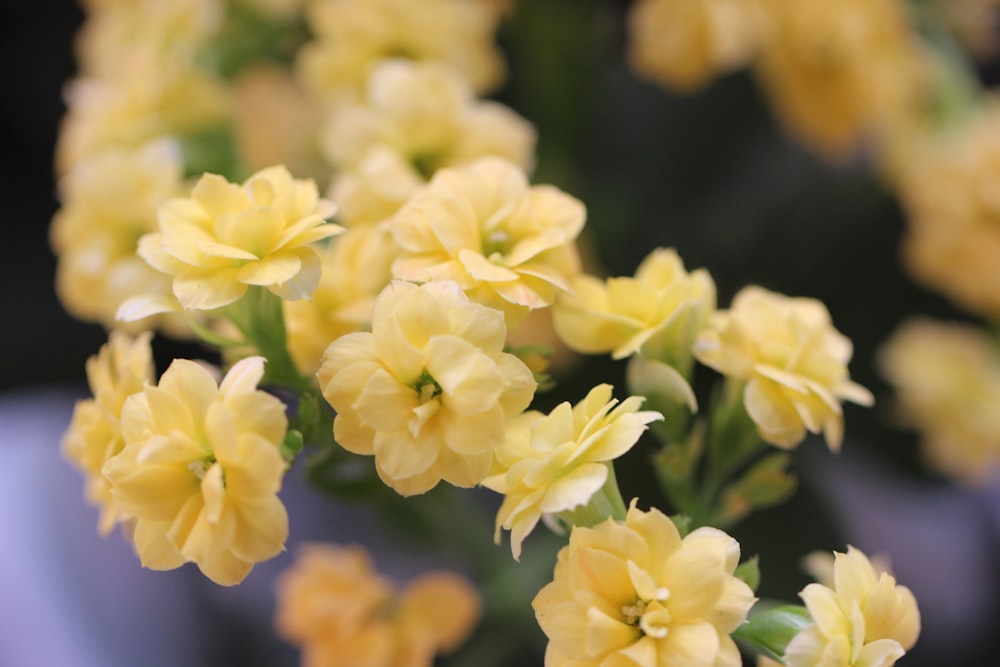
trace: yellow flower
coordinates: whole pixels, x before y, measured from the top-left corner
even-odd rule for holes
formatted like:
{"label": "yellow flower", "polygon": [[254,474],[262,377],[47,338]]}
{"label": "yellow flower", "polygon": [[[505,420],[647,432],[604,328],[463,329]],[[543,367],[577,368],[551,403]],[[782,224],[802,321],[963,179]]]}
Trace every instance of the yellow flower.
{"label": "yellow flower", "polygon": [[847,364],[852,354],[852,342],[833,328],[828,311],[822,303],[813,299],[787,297],[752,285],[737,293],[729,310],[717,312],[695,343],[694,352],[698,360],[729,377],[746,382],[744,404],[760,435],[765,441],[782,448],[794,448],[805,436],[805,432],[823,433],[830,449],[838,450],[843,434],[842,399],[867,406],[874,400],[869,391],[849,379]]}
{"label": "yellow flower", "polygon": [[901,119],[910,117],[920,103],[924,63],[903,2],[899,0],[769,0],[760,4],[767,12],[768,29],[757,64],[758,77],[776,113],[791,134],[818,152],[832,158],[845,158],[855,153],[863,141],[875,138]]}
{"label": "yellow flower", "polygon": [[93,398],[77,402],[71,422],[62,439],[62,454],[86,476],[86,498],[101,509],[97,530],[103,536],[107,535],[117,523],[124,518],[113,502],[110,487],[101,472],[106,461],[124,448],[120,422],[122,406],[129,396],[142,391],[144,384],[154,381],[154,371],[151,351],[149,343],[151,334],[145,333],[134,339],[121,331],[112,331],[108,341],[95,356],[88,359],[86,366],[87,377]]}
{"label": "yellow flower", "polygon": [[424,493],[443,479],[456,486],[473,487],[489,474],[496,449],[503,443],[506,420],[522,412],[531,401],[536,385],[530,370],[514,356],[503,352],[506,332],[501,312],[470,302],[454,282],[430,282],[420,286],[394,281],[375,300],[371,333],[351,333],[330,343],[317,376],[324,395],[337,412],[333,427],[336,441],[351,452],[374,456],[379,476],[401,495]]}
{"label": "yellow flower", "polygon": [[739,666],[739,651],[729,634],[742,624],[755,599],[750,587],[733,575],[741,553],[737,542],[722,531],[709,527],[699,528],[682,539],[672,521],[657,510],[639,511],[634,500],[624,522],[608,520],[591,529],[574,526],[567,546],[560,551],[553,581],[540,590],[533,603],[539,624],[549,639],[545,662],[549,667],[615,665],[690,667]]}
{"label": "yellow flower", "polygon": [[475,301],[504,311],[509,326],[513,326],[531,309],[551,306],[557,292],[569,290],[572,280],[579,271],[579,260],[574,242],[584,224],[585,209],[579,201],[551,186],[530,187],[523,172],[509,162],[496,158],[483,158],[463,167],[438,171],[427,186],[416,193],[389,223],[389,228],[402,252],[392,268],[395,277],[412,281],[453,280]]}
{"label": "yellow flower", "polygon": [[1000,316],[1000,283],[996,269],[1000,260],[1000,200],[994,192],[994,179],[1000,170],[1000,104],[993,98],[978,115],[954,133],[930,141],[903,167],[900,183],[901,201],[908,214],[908,226],[903,248],[903,255],[908,269],[920,282],[941,292],[960,305],[990,318]]}
{"label": "yellow flower", "polygon": [[276,583],[277,603],[276,624],[279,634],[303,649],[303,665],[310,667],[431,667],[436,654],[452,652],[469,636],[480,615],[481,603],[473,587],[463,578],[449,572],[433,572],[418,576],[401,591],[374,571],[369,555],[359,546],[340,547],[308,543],[301,548],[295,564],[281,575]]}
{"label": "yellow flower", "polygon": [[329,115],[321,147],[333,166],[339,170],[356,167],[376,145],[390,148],[418,167],[428,177],[442,167],[454,166],[488,155],[505,158],[526,170],[532,165],[535,136],[532,125],[508,108],[494,102],[477,100],[469,84],[449,65],[438,62],[417,62],[401,59],[389,59],[379,63],[371,72],[362,102],[339,104]]}
{"label": "yellow flower", "polygon": [[748,64],[756,53],[764,28],[757,0],[642,0],[634,5],[628,17],[630,37],[629,56],[633,67],[641,74],[680,90],[692,90],[705,85],[716,75]]}
{"label": "yellow flower", "polygon": [[483,485],[506,496],[496,518],[495,539],[499,543],[501,527],[511,531],[511,549],[515,559],[519,559],[522,542],[543,515],[553,515],[585,505],[604,485],[609,475],[609,463],[630,449],[646,429],[649,422],[663,418],[659,412],[638,410],[644,398],[632,396],[621,403],[612,398],[612,386],[604,384],[594,387],[582,401],[571,407],[568,402],[561,403],[548,415],[529,411],[510,421],[504,445],[496,452],[500,471],[482,481]]}
{"label": "yellow flower", "polygon": [[966,324],[914,320],[903,325],[886,344],[879,357],[882,374],[896,390],[897,414],[902,423],[916,429],[921,435],[923,456],[931,467],[967,484],[982,485],[996,478],[1000,470],[1000,412],[995,407],[1000,404],[1000,360],[994,339],[985,331]]}
{"label": "yellow flower", "polygon": [[162,63],[146,61],[113,79],[82,78],[69,83],[66,94],[69,109],[62,122],[56,153],[57,173],[64,174],[82,161],[112,147],[135,148],[152,139],[187,136],[227,121],[230,110],[229,94],[220,80],[181,63]]}
{"label": "yellow flower", "polygon": [[307,8],[308,22],[316,40],[302,48],[297,63],[298,73],[308,88],[321,97],[349,97],[359,92],[373,65],[386,57],[400,56],[417,60],[444,61],[457,68],[478,92],[486,92],[498,86],[504,74],[504,65],[501,55],[493,42],[498,18],[497,9],[480,0],[422,0],[418,3],[411,0],[314,0]]}
{"label": "yellow flower", "polygon": [[171,141],[155,141],[134,150],[110,149],[78,165],[60,181],[61,207],[54,217],[50,230],[52,246],[57,256],[56,290],[64,307],[77,319],[101,323],[108,329],[120,325],[115,318],[118,307],[126,298],[147,293],[169,294],[170,280],[136,255],[137,242],[142,235],[157,230],[156,213],[158,205],[180,193],[182,182],[182,166],[179,148]]}
{"label": "yellow flower", "polygon": [[611,278],[604,282],[583,273],[572,282],[572,292],[559,295],[553,311],[555,328],[560,337],[569,347],[580,352],[594,354],[610,353],[614,359],[621,359],[641,351],[647,357],[663,360],[690,356],[690,345],[715,309],[715,286],[710,275],[704,270],[686,272],[682,261],[673,249],[655,250],[642,261],[634,277]]}
{"label": "yellow flower", "polygon": [[245,294],[249,285],[265,286],[275,294],[289,300],[306,298],[316,289],[321,273],[319,256],[311,244],[341,232],[344,228],[324,221],[334,213],[333,203],[319,198],[315,182],[294,180],[285,167],[277,166],[258,171],[240,187],[215,174],[204,174],[193,189],[191,198],[172,199],[159,208],[159,232],[147,235],[140,240],[139,254],[154,267],[173,276],[173,292],[184,308],[190,310],[209,310],[233,303]]}
{"label": "yellow flower", "polygon": [[380,223],[393,216],[425,182],[421,174],[411,162],[394,150],[383,146],[375,146],[365,156],[358,165],[337,174],[330,186],[329,197],[338,204],[338,218],[347,226],[353,226]]}
{"label": "yellow flower", "polygon": [[792,639],[785,650],[784,663],[790,667],[840,667],[867,666],[890,667],[916,642],[920,629],[920,618],[916,601],[908,588],[896,585],[895,579],[887,573],[878,574],[865,554],[850,546],[847,554],[835,553],[833,588],[816,583],[808,585],[800,594],[815,622]]}
{"label": "yellow flower", "polygon": [[322,275],[318,287],[309,300],[284,301],[284,309],[288,348],[298,368],[305,374],[313,374],[318,370],[323,352],[331,342],[346,334],[370,329],[373,305],[376,297],[391,280],[390,266],[397,253],[397,248],[386,232],[373,226],[352,227],[321,250]]}
{"label": "yellow flower", "polygon": [[288,428],[284,405],[279,399],[255,388],[265,372],[263,357],[248,357],[233,366],[219,385],[208,370],[194,362],[177,358],[160,378],[159,386],[148,386],[125,402],[120,420],[125,447],[102,468],[117,507],[135,519],[133,541],[143,565],[156,570],[171,569],[192,561],[213,581],[224,586],[240,583],[255,563],[269,559],[281,551],[288,533],[287,513],[277,495],[287,465],[279,450]]}

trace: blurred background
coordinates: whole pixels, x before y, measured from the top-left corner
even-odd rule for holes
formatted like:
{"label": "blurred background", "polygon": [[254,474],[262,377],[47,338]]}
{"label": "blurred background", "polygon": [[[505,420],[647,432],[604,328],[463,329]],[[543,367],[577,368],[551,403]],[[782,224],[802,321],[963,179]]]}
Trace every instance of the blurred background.
{"label": "blurred background", "polygon": [[[915,434],[892,427],[889,389],[874,367],[878,348],[903,319],[918,313],[952,321],[973,318],[911,280],[899,262],[905,220],[895,196],[862,155],[832,163],[794,142],[776,122],[751,72],[726,73],[698,92],[682,95],[639,78],[625,62],[627,1],[524,0],[499,33],[511,75],[496,97],[536,124],[539,140],[535,183],[556,183],[588,205],[588,250],[608,275],[629,275],[655,246],[676,247],[689,269],[705,267],[716,281],[722,306],[746,283],[825,302],[837,328],[855,342],[851,377],[877,395],[874,410],[846,407],[846,436],[842,455],[831,454],[812,436],[794,453],[802,484],[791,503],[759,513],[733,530],[746,555],[761,555],[762,596],[791,601],[809,580],[798,563],[811,550],[844,550],[847,544],[888,555],[898,579],[915,591],[924,618],[921,640],[901,665],[992,665],[991,636],[1000,622],[1000,485],[965,488],[929,472],[920,460]],[[74,75],[73,36],[84,18],[80,6],[55,0],[4,0],[0,5],[0,174],[7,238],[2,247],[0,357],[0,533],[0,665],[296,665],[296,653],[270,632],[273,576],[289,563],[289,553],[257,568],[242,587],[217,588],[189,566],[170,573],[143,572],[121,536],[100,540],[94,529],[97,512],[83,502],[81,477],[59,457],[58,442],[76,399],[87,395],[83,364],[107,339],[102,327],[78,322],[64,312],[52,291],[56,261],[48,244],[48,224],[57,207],[52,156],[64,106],[62,88]],[[380,528],[379,518],[363,508],[338,504],[311,492],[293,469],[282,496],[292,515],[291,551],[300,539],[362,540],[371,545],[381,568],[404,579],[443,557]],[[596,358],[574,367],[542,404],[578,399],[579,389],[604,380],[623,387],[623,365]],[[623,462],[624,495],[659,503],[641,446]],[[539,664],[540,636],[531,636],[510,664]],[[158,370],[173,356],[195,353],[157,341]],[[996,63],[986,60],[978,73],[987,84],[995,77]],[[445,554],[445,562],[463,563],[462,555]]]}

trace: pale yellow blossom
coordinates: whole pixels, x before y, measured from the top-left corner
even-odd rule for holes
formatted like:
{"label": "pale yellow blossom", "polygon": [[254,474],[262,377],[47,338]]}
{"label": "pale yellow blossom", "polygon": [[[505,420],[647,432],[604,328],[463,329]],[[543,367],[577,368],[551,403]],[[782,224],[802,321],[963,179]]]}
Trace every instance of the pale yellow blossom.
{"label": "pale yellow blossom", "polygon": [[117,523],[124,518],[113,502],[110,487],[101,472],[107,460],[121,451],[124,446],[120,421],[122,407],[128,397],[141,391],[145,384],[155,380],[149,333],[144,333],[133,339],[122,331],[112,331],[108,341],[97,354],[88,359],[86,369],[88,381],[93,398],[80,401],[75,405],[71,422],[64,435],[61,444],[63,455],[86,476],[86,499],[100,508],[98,531],[102,536],[107,535]]}
{"label": "pale yellow blossom", "polygon": [[309,89],[322,98],[352,97],[360,91],[373,65],[384,58],[395,57],[446,62],[457,68],[478,92],[486,92],[498,86],[504,75],[505,65],[493,39],[499,17],[497,8],[481,0],[314,0],[306,7],[309,24],[317,39],[301,48],[296,67],[302,80]]}
{"label": "pale yellow blossom", "polygon": [[644,399],[633,396],[620,403],[612,397],[612,387],[605,383],[593,388],[584,399],[574,406],[564,401],[547,416],[532,410],[509,421],[505,442],[497,452],[498,472],[482,481],[483,485],[506,496],[496,516],[495,538],[499,543],[501,527],[511,531],[511,549],[515,559],[519,559],[522,542],[544,515],[553,515],[585,505],[604,485],[608,478],[610,462],[625,453],[636,443],[651,421],[663,418],[656,411],[638,411]]}
{"label": "pale yellow blossom", "polygon": [[322,274],[319,284],[310,299],[284,302],[284,309],[288,348],[299,369],[305,374],[313,374],[318,370],[323,352],[332,341],[346,334],[370,329],[373,305],[376,297],[391,280],[391,264],[397,253],[396,246],[386,232],[374,226],[356,226],[334,239],[320,251]]}
{"label": "pale yellow blossom", "polygon": [[634,277],[617,277],[602,281],[583,273],[572,282],[572,292],[559,295],[554,308],[554,324],[560,337],[569,347],[580,352],[594,354],[610,353],[615,360],[641,352],[647,357],[664,360],[690,356],[690,345],[716,308],[715,285],[710,275],[702,269],[688,273],[674,249],[653,250],[639,266]]}
{"label": "pale yellow blossom", "polygon": [[996,193],[995,179],[1000,172],[1000,103],[991,98],[979,114],[952,132],[927,141],[902,168],[899,187],[901,201],[908,215],[903,254],[906,266],[917,280],[942,293],[963,307],[991,318],[1000,316],[1000,242],[1000,198]]}
{"label": "pale yellow blossom", "polygon": [[221,307],[239,300],[251,285],[267,287],[272,293],[289,300],[306,298],[315,290],[320,278],[320,260],[313,243],[344,231],[342,227],[324,221],[335,212],[332,202],[319,198],[315,183],[310,180],[295,180],[283,165],[260,170],[241,185],[230,183],[221,176],[205,173],[194,187],[191,197],[171,199],[159,208],[159,231],[140,238],[139,254],[155,268],[173,276],[173,293],[186,310],[207,310]]}
{"label": "pale yellow blossom", "polygon": [[573,527],[567,546],[560,550],[553,581],[542,589],[533,602],[537,620],[549,639],[546,655],[547,667],[583,667],[605,665],[634,665],[638,667],[736,667],[741,664],[739,652],[730,634],[742,624],[755,599],[750,587],[733,575],[741,553],[738,543],[726,533],[710,527],[699,528],[682,539],[672,521],[655,508],[647,512],[638,510],[634,500],[623,523],[610,519],[592,528]]}
{"label": "pale yellow blossom", "polygon": [[142,63],[193,62],[198,51],[220,26],[225,8],[224,4],[218,0],[133,0],[135,1],[99,4],[91,10],[76,37],[76,48],[81,74],[104,79],[113,79]]}
{"label": "pale yellow blossom", "polygon": [[54,217],[50,229],[51,242],[58,259],[56,274],[56,291],[64,307],[77,319],[101,323],[109,329],[121,324],[115,320],[119,304],[134,295],[151,293],[170,294],[170,280],[135,254],[140,236],[157,230],[156,215],[158,205],[181,193],[183,176],[180,152],[176,144],[168,141],[149,142],[136,150],[109,149],[81,163],[60,181],[61,207]]}
{"label": "pale yellow blossom", "polygon": [[395,150],[382,146],[374,146],[359,163],[350,169],[337,174],[330,187],[329,197],[338,204],[338,219],[346,226],[374,224],[386,221],[396,213],[425,182],[424,178],[413,164]]}
{"label": "pale yellow blossom", "polygon": [[736,294],[729,310],[717,312],[695,343],[694,352],[698,360],[730,378],[745,382],[744,404],[760,435],[767,442],[786,449],[796,446],[805,436],[806,431],[823,434],[830,449],[838,450],[843,436],[843,417],[841,401],[848,400],[861,405],[872,405],[873,398],[869,391],[850,380],[847,366],[853,351],[852,342],[833,328],[826,306],[814,299],[788,297],[751,285]]}
{"label": "pale yellow blossom", "polygon": [[835,553],[834,578],[831,587],[816,583],[808,585],[800,594],[815,623],[796,635],[787,646],[783,662],[790,667],[890,667],[915,643],[920,631],[920,618],[916,600],[908,588],[898,585],[889,573],[877,573],[869,559],[859,550],[849,546],[847,554]]}
{"label": "pale yellow blossom", "polygon": [[680,90],[696,89],[704,85],[717,75],[747,65],[755,55],[765,31],[758,0],[641,0],[632,7],[628,18],[630,38],[629,55],[633,67],[643,75]]}
{"label": "pale yellow blossom", "polygon": [[776,114],[790,134],[821,154],[834,159],[843,159],[856,153],[863,143],[877,141],[883,133],[915,112],[923,102],[923,89],[926,64],[903,0],[768,0],[759,4],[766,12],[768,22],[767,35],[756,63],[758,78]]}
{"label": "pale yellow blossom", "polygon": [[287,640],[301,647],[305,667],[431,667],[437,654],[452,652],[468,637],[480,616],[481,604],[475,589],[463,578],[450,572],[432,572],[419,575],[400,591],[389,581],[374,571],[369,555],[361,547],[306,544],[301,549],[294,565],[280,576],[276,584],[277,602],[276,625],[279,633]]}
{"label": "pale yellow blossom", "polygon": [[374,456],[378,473],[384,482],[405,496],[425,492],[442,480],[461,487],[475,486],[489,474],[496,450],[504,441],[506,422],[529,406],[536,386],[530,370],[513,355],[503,352],[506,333],[502,313],[470,301],[454,282],[438,281],[417,285],[395,280],[377,297],[373,312],[371,333],[352,333],[335,340],[326,351],[317,377],[323,394],[337,412],[333,428],[336,441],[351,452]]}
{"label": "pale yellow blossom", "polygon": [[532,309],[551,305],[558,292],[568,290],[580,267],[575,240],[583,226],[586,214],[582,203],[552,186],[529,186],[524,173],[513,164],[498,158],[483,158],[466,166],[438,171],[428,185],[417,192],[389,223],[389,228],[402,252],[392,268],[395,277],[412,281],[453,280],[475,301],[503,310],[511,327]]}
{"label": "pale yellow blossom", "polygon": [[177,358],[161,377],[158,386],[147,385],[143,391],[128,398],[122,409],[121,426],[125,447],[104,465],[103,472],[109,483],[116,507],[134,519],[133,543],[143,565],[156,570],[174,569],[185,562],[194,562],[205,575],[220,585],[234,585],[243,580],[255,564],[281,553],[288,533],[288,515],[277,495],[287,466],[279,450],[288,428],[284,405],[275,397],[256,388],[264,373],[264,358],[251,356],[235,364],[218,385],[209,370],[194,362]]}
{"label": "pale yellow blossom", "polygon": [[362,101],[340,104],[331,111],[324,132],[322,147],[332,165],[340,170],[358,165],[374,146],[383,146],[393,149],[429,176],[442,167],[453,166],[487,155],[505,158],[526,170],[532,165],[535,136],[532,126],[509,108],[494,102],[477,100],[469,84],[448,64],[437,62],[416,62],[403,59],[387,59],[374,67],[367,82]]}
{"label": "pale yellow blossom", "polygon": [[131,67],[127,73],[113,79],[81,78],[69,83],[66,93],[68,108],[61,125],[56,157],[57,173],[64,174],[85,159],[111,147],[135,148],[150,140],[165,137],[183,137],[214,128],[227,121],[230,113],[229,92],[220,80],[206,73],[175,62],[159,63],[144,61],[141,66]]}
{"label": "pale yellow blossom", "polygon": [[916,429],[920,433],[923,457],[932,468],[970,485],[982,485],[997,478],[1000,468],[1000,367],[1000,359],[995,340],[988,332],[968,324],[935,322],[921,319],[907,322],[889,339],[879,356],[881,372],[896,391],[897,414],[902,424]]}

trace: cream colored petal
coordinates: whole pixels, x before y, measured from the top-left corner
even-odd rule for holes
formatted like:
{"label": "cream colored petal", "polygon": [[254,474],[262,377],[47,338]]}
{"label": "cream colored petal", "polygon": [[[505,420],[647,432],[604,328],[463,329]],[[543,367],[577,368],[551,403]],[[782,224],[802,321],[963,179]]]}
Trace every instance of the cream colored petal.
{"label": "cream colored petal", "polygon": [[502,265],[494,263],[485,257],[477,250],[461,249],[457,256],[463,267],[473,278],[485,282],[509,282],[518,280],[518,274]]}
{"label": "cream colored petal", "polygon": [[311,247],[295,248],[290,252],[296,256],[300,264],[299,270],[287,280],[281,283],[270,285],[269,290],[284,299],[290,301],[308,298],[315,292],[322,274],[322,264],[318,255]]}
{"label": "cream colored petal", "polygon": [[875,587],[878,579],[874,568],[871,562],[863,552],[853,547],[849,547],[847,554],[835,553],[834,570],[834,588],[840,598],[862,602],[867,600],[870,594]]}
{"label": "cream colored petal", "polygon": [[708,622],[680,623],[676,622],[671,623],[667,635],[658,642],[658,666],[677,665],[684,665],[688,667],[713,667],[720,648],[720,638],[717,630]]}
{"label": "cream colored petal", "polygon": [[594,607],[587,609],[587,625],[586,648],[587,653],[592,656],[600,656],[610,652],[626,648],[638,639],[641,633],[634,627],[626,624],[617,618],[612,618]]}
{"label": "cream colored petal", "polygon": [[386,432],[376,431],[374,439],[374,452],[379,469],[390,479],[407,479],[425,472],[435,463],[441,448],[441,443],[431,432],[415,438],[405,431]]}
{"label": "cream colored petal", "polygon": [[249,209],[253,204],[247,195],[239,186],[229,183],[224,177],[214,174],[206,173],[199,180],[192,191],[192,199],[208,217],[214,218],[226,214]]}
{"label": "cream colored petal", "polygon": [[515,355],[504,353],[494,359],[504,380],[504,390],[499,399],[500,404],[505,414],[509,417],[520,414],[527,409],[533,398],[538,385],[531,370]]}
{"label": "cream colored petal", "polygon": [[850,631],[849,623],[838,597],[832,590],[819,584],[808,584],[801,592],[800,596],[808,609],[820,632],[827,637],[848,636]]}
{"label": "cream colored petal", "polygon": [[233,365],[226,374],[219,386],[219,392],[225,400],[229,400],[233,395],[254,392],[264,375],[266,359],[261,356],[251,356],[240,360]]}
{"label": "cream colored petal", "polygon": [[775,385],[772,381],[755,377],[748,382],[744,394],[744,404],[751,419],[755,422],[762,437],[767,442],[786,449],[794,448],[805,436],[805,427],[794,407]]}
{"label": "cream colored petal", "polygon": [[353,453],[361,455],[373,455],[375,431],[365,424],[353,410],[339,411],[334,421],[333,430],[335,441],[345,449]]}
{"label": "cream colored petal", "polygon": [[899,643],[890,639],[880,639],[863,645],[851,667],[892,667],[898,659],[906,653]]}
{"label": "cream colored petal", "polygon": [[569,575],[570,587],[575,590],[591,590],[615,608],[635,603],[635,592],[629,576],[626,561],[619,556],[602,549],[582,546],[574,551],[569,562]]}
{"label": "cream colored petal", "polygon": [[500,405],[494,404],[491,408],[481,413],[473,415],[462,415],[446,410],[441,412],[440,416],[442,429],[447,447],[458,454],[476,455],[493,452],[504,440],[504,416]]}
{"label": "cream colored petal", "polygon": [[405,429],[415,409],[419,404],[419,397],[413,388],[403,385],[390,373],[381,368],[371,374],[352,406],[362,420],[375,431],[399,431]]}
{"label": "cream colored petal", "polygon": [[165,313],[178,312],[182,310],[181,305],[173,295],[157,294],[146,294],[129,298],[120,304],[115,314],[116,320],[128,323],[135,322],[151,316]]}
{"label": "cream colored petal", "polygon": [[237,527],[231,546],[232,552],[236,558],[253,563],[260,562],[271,558],[282,552],[288,535],[288,516],[284,506],[276,496],[268,496],[252,504],[244,503],[237,506]]}
{"label": "cream colored petal", "polygon": [[725,577],[722,558],[712,552],[686,545],[667,559],[658,575],[658,582],[670,590],[670,598],[666,603],[675,622],[685,622],[707,617],[718,603],[725,589]]}
{"label": "cream colored petal", "polygon": [[[210,403],[218,398],[218,388],[216,380],[206,368],[194,361],[183,359],[175,359],[161,377],[159,383],[159,388],[181,399],[185,404],[189,412],[197,421],[202,416]],[[170,431],[170,425],[164,421],[163,427]]]}
{"label": "cream colored petal", "polygon": [[378,464],[378,460],[376,460],[376,469],[379,476],[382,481],[401,495],[405,496],[409,496],[422,494],[434,488],[440,481],[441,477],[432,470],[428,470],[422,473],[406,478],[396,478],[388,476]]}
{"label": "cream colored petal", "polygon": [[156,521],[170,521],[191,496],[198,493],[199,481],[189,470],[175,466],[138,466],[120,454],[107,462],[102,470],[111,485],[112,494],[118,507],[128,514],[144,519]]}
{"label": "cream colored petal", "polygon": [[282,252],[277,254],[269,255],[258,261],[257,260],[244,264],[237,273],[237,280],[243,284],[265,286],[281,284],[289,280],[299,272],[302,266],[301,259],[292,253]]}
{"label": "cream colored petal", "polygon": [[246,433],[238,437],[236,445],[233,449],[236,456],[232,459],[224,458],[220,455],[219,460],[225,468],[227,493],[237,502],[250,501],[275,494],[279,491],[287,465],[282,456],[279,447],[280,441],[267,441],[253,433]]}
{"label": "cream colored petal", "polygon": [[493,461],[493,452],[487,452],[475,455],[459,454],[447,448],[442,448],[433,468],[434,472],[442,479],[455,486],[463,488],[469,488],[477,485],[489,474]]}
{"label": "cream colored petal", "polygon": [[647,512],[643,512],[637,509],[636,500],[632,500],[627,515],[626,522],[630,530],[641,538],[645,547],[644,551],[634,550],[630,557],[639,565],[651,571],[658,568],[674,553],[681,548],[681,539],[675,524],[665,515],[654,507]]}
{"label": "cream colored petal", "polygon": [[165,533],[170,523],[145,520],[140,520],[136,522],[132,536],[132,542],[143,566],[157,571],[171,570],[179,567],[186,562],[184,558],[177,550],[167,537]]}
{"label": "cream colored petal", "polygon": [[221,269],[188,269],[177,275],[173,283],[173,292],[186,310],[209,310],[222,307],[240,299],[247,292],[247,285],[238,281],[239,269],[235,267]]}
{"label": "cream colored petal", "polygon": [[608,468],[606,464],[588,463],[566,472],[550,483],[539,506],[540,512],[555,513],[570,510],[587,503],[591,498],[604,484],[608,475]]}
{"label": "cream colored petal", "polygon": [[482,606],[479,595],[466,579],[454,574],[445,572],[432,572],[420,576],[411,582],[400,595],[400,614],[407,623],[414,623],[421,626],[421,630],[431,636],[433,645],[437,651],[449,652],[457,647],[468,635],[479,619]]}
{"label": "cream colored petal", "polygon": [[494,361],[471,344],[462,339],[452,336],[433,336],[425,348],[427,370],[444,392],[441,399],[447,409],[461,415],[475,415],[486,411],[496,404],[504,387],[504,379]]}

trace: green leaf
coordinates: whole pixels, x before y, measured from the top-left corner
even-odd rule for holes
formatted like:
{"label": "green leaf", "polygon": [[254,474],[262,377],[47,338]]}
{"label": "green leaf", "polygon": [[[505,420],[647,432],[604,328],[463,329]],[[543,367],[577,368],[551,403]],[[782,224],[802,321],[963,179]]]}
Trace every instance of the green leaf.
{"label": "green leaf", "polygon": [[813,620],[805,607],[794,605],[784,605],[767,608],[766,606],[759,611],[752,612],[749,619],[733,633],[734,637],[750,645],[759,652],[775,660],[782,660],[787,646],[791,639],[802,630],[814,624]]}
{"label": "green leaf", "polygon": [[759,556],[755,555],[741,564],[735,570],[734,575],[748,585],[752,591],[756,592],[760,583]]}

